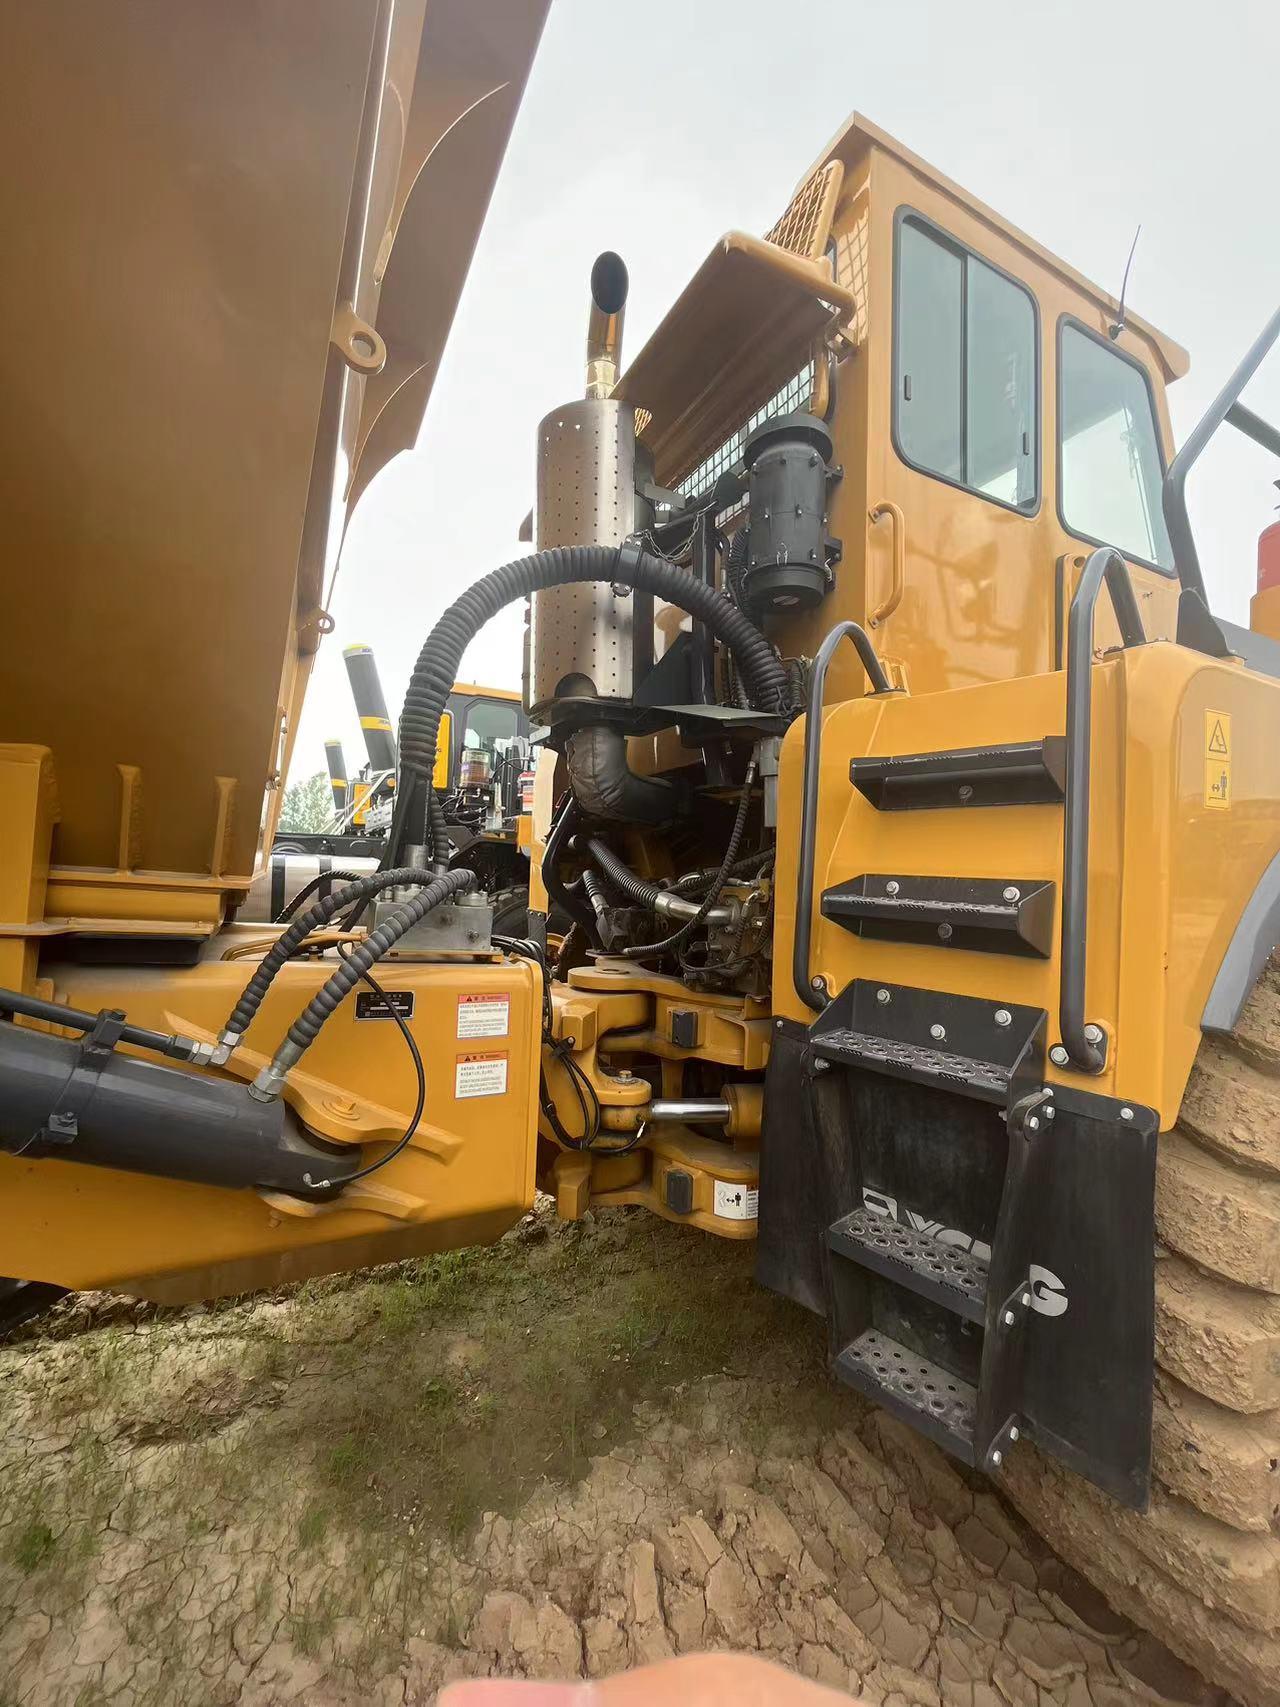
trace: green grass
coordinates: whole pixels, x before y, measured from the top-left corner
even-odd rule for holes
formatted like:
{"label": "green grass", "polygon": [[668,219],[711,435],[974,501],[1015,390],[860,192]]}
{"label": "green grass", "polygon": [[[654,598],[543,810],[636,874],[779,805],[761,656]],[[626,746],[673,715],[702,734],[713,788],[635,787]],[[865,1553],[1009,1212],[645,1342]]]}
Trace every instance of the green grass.
{"label": "green grass", "polygon": [[45,1522],[31,1521],[22,1529],[13,1548],[13,1562],[25,1573],[30,1574],[47,1563],[56,1548],[56,1537],[53,1531]]}

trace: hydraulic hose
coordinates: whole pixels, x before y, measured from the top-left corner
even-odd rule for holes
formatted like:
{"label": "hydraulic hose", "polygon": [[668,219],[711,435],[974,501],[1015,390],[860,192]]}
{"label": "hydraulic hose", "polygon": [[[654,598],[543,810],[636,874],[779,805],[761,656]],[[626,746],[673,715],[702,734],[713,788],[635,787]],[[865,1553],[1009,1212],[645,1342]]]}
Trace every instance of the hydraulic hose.
{"label": "hydraulic hose", "polygon": [[621,957],[631,959],[648,959],[659,953],[671,951],[685,941],[711,915],[713,907],[738,857],[757,771],[757,760],[754,753],[746,773],[729,841],[724,857],[708,891],[693,916],[678,931],[656,943],[625,948],[619,951]]}
{"label": "hydraulic hose", "polygon": [[[719,866],[687,873],[670,886],[675,894],[686,894],[706,887],[714,881],[719,873]],[[726,876],[751,875],[775,858],[776,850],[770,847],[736,860]]]}
{"label": "hydraulic hose", "polygon": [[337,889],[293,919],[260,962],[231,1012],[219,1040],[229,1053],[236,1047],[258,1010],[280,968],[288,961],[311,932],[348,907],[361,907],[374,895],[388,888],[404,884],[432,884],[435,874],[418,867],[404,867],[392,870],[368,873]]}
{"label": "hydraulic hose", "polygon": [[[297,1063],[349,991],[398,940],[434,908],[475,886],[475,875],[467,870],[455,870],[430,879],[417,895],[399,905],[367,939],[348,954],[294,1022],[270,1063],[260,1071],[250,1088],[252,1094],[262,1100],[270,1100],[279,1095],[289,1070]],[[423,882],[423,873],[415,873],[411,881]]]}
{"label": "hydraulic hose", "polygon": [[340,870],[329,870],[318,874],[302,886],[276,917],[274,923],[282,925],[287,924],[310,895],[325,885],[340,882],[346,883],[355,882],[371,873]]}
{"label": "hydraulic hose", "polygon": [[611,884],[626,899],[636,905],[656,912],[659,898],[664,892],[659,885],[641,879],[626,866],[600,838],[589,838],[587,845],[592,857]]}
{"label": "hydraulic hose", "polygon": [[[769,713],[786,713],[791,707],[787,672],[762,634],[723,594],[667,560],[633,545],[619,548],[596,546],[556,547],[503,565],[474,583],[443,614],[422,647],[407,690],[400,723],[401,795],[417,797],[418,787],[427,789],[427,827],[437,861],[443,853],[430,800],[440,718],[468,644],[490,618],[510,602],[551,587],[602,580],[646,591],[689,612],[733,651],[754,706]],[[406,839],[414,840],[408,806],[394,818],[385,861],[393,865]]]}

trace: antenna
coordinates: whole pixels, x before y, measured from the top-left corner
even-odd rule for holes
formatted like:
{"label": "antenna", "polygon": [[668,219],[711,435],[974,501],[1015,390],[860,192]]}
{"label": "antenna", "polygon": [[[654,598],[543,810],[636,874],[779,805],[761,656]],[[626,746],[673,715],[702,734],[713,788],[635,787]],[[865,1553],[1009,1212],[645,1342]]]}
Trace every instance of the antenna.
{"label": "antenna", "polygon": [[1124,329],[1126,322],[1126,306],[1125,301],[1130,270],[1142,228],[1139,222],[1135,232],[1124,271],[1119,301],[1118,318],[1108,328],[1109,339],[1114,342]]}

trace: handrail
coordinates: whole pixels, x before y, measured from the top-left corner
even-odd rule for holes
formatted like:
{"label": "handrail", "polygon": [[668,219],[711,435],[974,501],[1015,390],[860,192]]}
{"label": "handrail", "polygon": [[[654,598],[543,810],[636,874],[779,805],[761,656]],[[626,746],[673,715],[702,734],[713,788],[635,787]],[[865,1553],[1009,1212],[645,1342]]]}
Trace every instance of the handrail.
{"label": "handrail", "polygon": [[873,524],[887,516],[892,524],[892,577],[889,595],[869,617],[869,628],[874,629],[896,611],[902,599],[905,582],[905,520],[901,508],[894,502],[882,501],[869,510],[869,519]]}
{"label": "handrail", "polygon": [[847,637],[855,647],[875,695],[902,692],[892,686],[865,630],[857,622],[845,621],[834,626],[823,640],[814,661],[809,686],[804,741],[802,800],[793,951],[793,981],[798,996],[810,1009],[822,1010],[825,987],[820,980],[811,980],[809,972],[822,733],[823,692],[830,662],[841,641]]}
{"label": "handrail", "polygon": [[1125,559],[1113,547],[1095,549],[1086,562],[1070,607],[1067,644],[1064,839],[1059,1006],[1060,1035],[1071,1064],[1084,1071],[1096,1073],[1105,1065],[1105,1053],[1088,1035],[1085,1012],[1091,766],[1092,676],[1095,613],[1101,586],[1106,582],[1125,647],[1145,643],[1146,635]]}
{"label": "handrail", "polygon": [[1162,491],[1162,506],[1175,564],[1183,587],[1193,589],[1208,604],[1203,576],[1189,518],[1185,492],[1187,476],[1213,434],[1225,420],[1266,448],[1277,450],[1280,433],[1237,401],[1242,391],[1280,334],[1280,309],[1277,309],[1176,455],[1165,476]]}

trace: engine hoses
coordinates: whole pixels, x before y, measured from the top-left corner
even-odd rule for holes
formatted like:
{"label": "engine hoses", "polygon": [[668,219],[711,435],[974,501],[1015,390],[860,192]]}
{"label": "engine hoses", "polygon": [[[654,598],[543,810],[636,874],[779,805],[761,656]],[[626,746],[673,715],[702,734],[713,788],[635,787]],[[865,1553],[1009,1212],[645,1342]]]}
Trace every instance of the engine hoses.
{"label": "engine hoses", "polygon": [[[304,1008],[277,1049],[271,1062],[260,1071],[250,1087],[251,1094],[266,1101],[279,1095],[289,1071],[311,1045],[326,1021],[361,977],[432,909],[475,886],[475,875],[467,870],[455,870],[430,879],[417,895],[400,904],[357,948],[353,949]],[[422,881],[423,874],[416,872],[413,881]]]}
{"label": "engine hoses", "polygon": [[[649,959],[659,954],[671,952],[690,937],[700,924],[706,921],[738,857],[757,771],[757,758],[754,752],[745,776],[731,833],[724,857],[707,893],[699,905],[695,914],[678,930],[666,938],[654,943],[629,947],[616,951],[620,957],[630,959]],[[593,846],[593,854],[599,855]]]}
{"label": "engine hoses", "polygon": [[[468,644],[491,617],[512,601],[555,586],[602,580],[650,593],[689,612],[733,652],[754,706],[769,713],[786,713],[790,708],[789,677],[770,644],[746,616],[720,592],[669,561],[634,545],[556,547],[506,564],[475,582],[442,614],[421,650],[406,693],[399,729],[400,791],[407,801],[421,787],[427,791],[426,824],[420,827],[430,838],[436,861],[447,855],[437,839],[443,832],[443,814],[436,815],[430,804],[440,718]],[[405,842],[415,840],[408,803],[393,821],[385,861],[393,864]]]}

